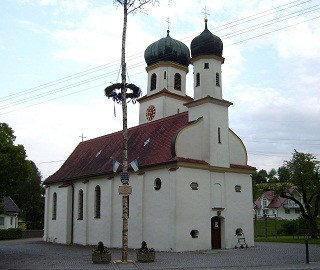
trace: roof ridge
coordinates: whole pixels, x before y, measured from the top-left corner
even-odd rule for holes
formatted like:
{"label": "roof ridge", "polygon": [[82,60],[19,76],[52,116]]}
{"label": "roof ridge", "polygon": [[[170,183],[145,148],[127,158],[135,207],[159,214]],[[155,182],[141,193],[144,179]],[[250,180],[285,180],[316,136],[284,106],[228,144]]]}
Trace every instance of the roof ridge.
{"label": "roof ridge", "polygon": [[[187,110],[186,112],[183,112],[173,115],[163,118],[153,121],[139,125],[138,125],[128,128],[128,132],[134,130],[144,127],[148,126],[155,125],[164,121],[167,121],[171,119],[169,118],[175,119],[173,118],[184,116],[182,115],[188,114]],[[120,133],[122,133],[122,130],[121,130],[108,134],[102,135],[98,137],[90,139],[84,141],[79,143],[80,144],[84,144],[97,140],[107,137],[110,137],[118,135]]]}

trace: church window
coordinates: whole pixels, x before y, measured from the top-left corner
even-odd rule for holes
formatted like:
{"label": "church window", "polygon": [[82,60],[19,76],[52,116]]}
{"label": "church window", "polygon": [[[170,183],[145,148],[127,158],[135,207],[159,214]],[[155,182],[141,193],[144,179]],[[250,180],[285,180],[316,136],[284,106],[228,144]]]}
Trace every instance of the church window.
{"label": "church window", "polygon": [[83,220],[83,191],[84,190],[80,189],[78,195],[78,220]]}
{"label": "church window", "polygon": [[204,63],[204,69],[209,69],[209,63]]}
{"label": "church window", "polygon": [[218,143],[221,144],[221,130],[222,129],[218,128]]}
{"label": "church window", "polygon": [[155,73],[154,72],[151,76],[151,85],[150,90],[155,90],[156,88],[156,83],[157,77]]}
{"label": "church window", "polygon": [[198,183],[194,182],[193,181],[190,185],[191,189],[194,190],[198,190],[198,185],[199,187]]}
{"label": "church window", "polygon": [[198,230],[191,230],[190,234],[192,238],[198,238],[199,232]]}
{"label": "church window", "polygon": [[56,220],[57,212],[57,196],[56,192],[53,193],[53,197],[52,212],[52,220]]}
{"label": "church window", "polygon": [[154,182],[154,189],[156,190],[160,190],[161,188],[161,183],[162,185],[161,180],[160,178],[156,178]]}
{"label": "church window", "polygon": [[196,76],[196,86],[200,86],[200,73],[197,73]]}
{"label": "church window", "polygon": [[95,189],[95,215],[94,217],[96,218],[100,218],[101,206],[101,190],[99,185],[97,185]]}
{"label": "church window", "polygon": [[216,86],[220,86],[220,74],[218,73],[216,73]]}
{"label": "church window", "polygon": [[181,90],[181,75],[178,73],[176,73],[174,77],[174,89],[177,90]]}

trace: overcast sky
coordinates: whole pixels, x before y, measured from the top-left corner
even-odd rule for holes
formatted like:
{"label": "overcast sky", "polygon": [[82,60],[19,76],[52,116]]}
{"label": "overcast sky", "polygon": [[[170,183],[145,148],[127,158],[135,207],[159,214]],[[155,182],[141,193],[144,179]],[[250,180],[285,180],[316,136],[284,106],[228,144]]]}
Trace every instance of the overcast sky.
{"label": "overcast sky", "polygon": [[[208,29],[223,40],[225,62],[222,67],[223,98],[234,103],[229,109],[229,127],[245,142],[249,159],[248,164],[267,171],[281,166],[284,160],[289,160],[294,150],[316,154],[319,160],[320,146],[320,101],[319,96],[320,74],[320,2],[315,0],[172,0],[170,7],[167,0],[161,0],[160,6],[147,6],[148,14],[137,13],[128,17],[127,62],[129,79],[146,93],[147,76],[143,54],[148,45],[166,36],[168,25],[165,18],[170,17],[170,36],[185,43],[189,47],[192,39],[204,30],[204,7],[208,10]],[[122,130],[121,106],[116,105],[117,117],[114,117],[114,103],[104,96],[104,88],[112,83],[120,81],[119,73],[121,52],[122,10],[114,6],[112,0],[2,0],[0,12],[0,75],[1,81],[0,104],[0,122],[6,122],[15,131],[16,143],[24,145],[29,159],[36,163],[44,179],[55,172],[64,162],[81,140],[80,136],[84,134],[85,140]],[[138,125],[138,111],[140,106],[129,104],[128,123],[130,127]],[[190,64],[187,85],[187,94],[193,97],[192,68]]]}

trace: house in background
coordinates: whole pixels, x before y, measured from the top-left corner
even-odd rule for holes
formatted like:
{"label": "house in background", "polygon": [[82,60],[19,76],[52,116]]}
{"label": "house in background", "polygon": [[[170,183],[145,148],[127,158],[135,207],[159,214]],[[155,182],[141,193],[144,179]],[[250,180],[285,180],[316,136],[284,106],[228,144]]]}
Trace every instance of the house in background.
{"label": "house in background", "polygon": [[[254,203],[255,214],[258,219],[262,218],[266,215],[271,218],[285,219],[292,220],[296,219],[300,217],[300,208],[298,204],[291,200],[286,199],[281,197],[273,191],[269,190],[264,192]],[[302,196],[296,189],[291,188],[286,192],[303,203]]]}
{"label": "house in background", "polygon": [[20,210],[19,208],[11,198],[12,197],[5,197],[4,196],[3,201],[1,204],[4,209],[4,213],[0,213],[0,229],[17,228],[18,226],[18,216],[20,212]]}

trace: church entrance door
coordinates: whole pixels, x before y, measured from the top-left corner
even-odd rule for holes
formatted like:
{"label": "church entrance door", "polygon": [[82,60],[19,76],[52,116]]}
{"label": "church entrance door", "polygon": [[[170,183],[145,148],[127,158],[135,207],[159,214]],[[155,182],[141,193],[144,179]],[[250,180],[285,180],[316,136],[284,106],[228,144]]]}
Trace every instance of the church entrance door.
{"label": "church entrance door", "polygon": [[216,216],[211,218],[211,243],[212,249],[220,249],[221,247],[221,220],[220,218]]}

